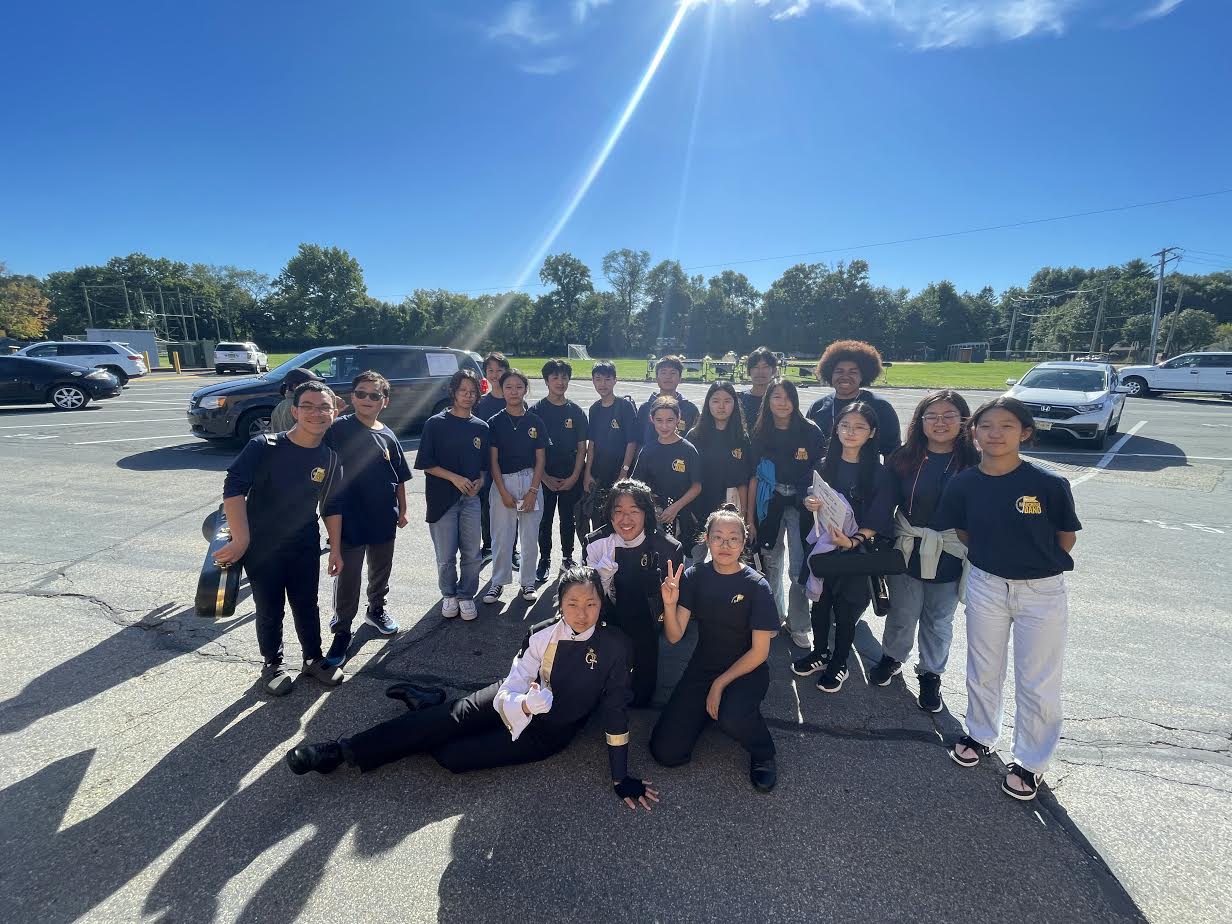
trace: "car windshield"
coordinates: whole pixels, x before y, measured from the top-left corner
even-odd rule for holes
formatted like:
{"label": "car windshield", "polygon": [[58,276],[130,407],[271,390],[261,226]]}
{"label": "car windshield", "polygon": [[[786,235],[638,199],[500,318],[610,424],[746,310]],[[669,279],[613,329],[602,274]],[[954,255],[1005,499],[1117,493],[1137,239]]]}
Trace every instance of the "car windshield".
{"label": "car windshield", "polygon": [[220,351],[243,351],[247,349],[246,345],[241,343],[233,343],[223,342],[217,344],[216,349]]}
{"label": "car windshield", "polygon": [[1027,373],[1019,384],[1024,387],[1055,390],[1086,392],[1097,392],[1105,389],[1105,373],[1099,370],[1087,369],[1037,368]]}
{"label": "car windshield", "polygon": [[295,368],[310,366],[315,359],[325,352],[325,348],[315,348],[296,355],[258,377],[262,379],[272,381],[279,381],[284,378],[289,371]]}

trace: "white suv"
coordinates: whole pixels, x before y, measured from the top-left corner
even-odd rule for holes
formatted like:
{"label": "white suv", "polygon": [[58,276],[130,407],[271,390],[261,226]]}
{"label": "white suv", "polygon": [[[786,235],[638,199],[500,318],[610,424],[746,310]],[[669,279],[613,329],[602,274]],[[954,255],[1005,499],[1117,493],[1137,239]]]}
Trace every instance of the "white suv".
{"label": "white suv", "polygon": [[15,354],[42,359],[54,360],[88,368],[100,367],[116,376],[122,386],[127,384],[130,379],[146,375],[148,370],[142,356],[125,344],[113,342],[64,341],[60,342],[41,342],[23,348]]}
{"label": "white suv", "polygon": [[216,374],[221,375],[228,371],[244,371],[256,373],[268,371],[268,356],[252,342],[218,342],[214,352],[214,366]]}
{"label": "white suv", "polygon": [[1125,391],[1120,385],[1117,370],[1108,363],[1073,361],[1042,362],[1027,372],[1022,380],[1006,380],[1011,387],[1006,396],[1015,398],[1027,405],[1035,419],[1037,432],[1062,431],[1097,449],[1104,449],[1109,436],[1117,433],[1124,407]]}
{"label": "white suv", "polygon": [[1198,352],[1184,354],[1152,366],[1126,366],[1119,371],[1127,393],[1141,397],[1150,397],[1153,393],[1174,392],[1200,392],[1232,395],[1232,352]]}

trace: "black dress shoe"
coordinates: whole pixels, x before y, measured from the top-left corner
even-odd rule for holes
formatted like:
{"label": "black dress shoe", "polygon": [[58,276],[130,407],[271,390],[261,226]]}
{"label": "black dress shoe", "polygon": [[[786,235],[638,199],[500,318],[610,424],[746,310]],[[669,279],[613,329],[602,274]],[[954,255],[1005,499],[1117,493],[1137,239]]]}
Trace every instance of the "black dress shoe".
{"label": "black dress shoe", "polygon": [[750,780],[755,789],[764,793],[770,792],[775,788],[777,781],[777,770],[774,757],[763,761],[751,760],[750,765]]}
{"label": "black dress shoe", "polygon": [[410,711],[415,711],[442,704],[446,699],[445,691],[438,688],[425,687],[410,683],[400,683],[389,686],[386,690],[387,696],[404,702]]}
{"label": "black dress shoe", "polygon": [[342,748],[338,740],[311,744],[301,744],[287,752],[286,761],[291,770],[299,776],[314,770],[323,774],[332,772],[345,760]]}

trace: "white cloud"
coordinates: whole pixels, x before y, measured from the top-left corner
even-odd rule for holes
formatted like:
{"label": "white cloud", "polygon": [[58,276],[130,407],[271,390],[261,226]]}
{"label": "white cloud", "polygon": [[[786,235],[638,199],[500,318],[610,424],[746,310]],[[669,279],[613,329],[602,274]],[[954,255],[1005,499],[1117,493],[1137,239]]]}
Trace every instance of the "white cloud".
{"label": "white cloud", "polygon": [[536,45],[544,44],[552,41],[556,38],[556,34],[547,29],[541,22],[533,0],[514,0],[507,8],[502,18],[488,29],[489,38]]}
{"label": "white cloud", "polygon": [[553,56],[524,62],[517,66],[526,74],[549,76],[560,73],[571,68],[574,62],[571,58],[564,56]]}
{"label": "white cloud", "polygon": [[574,21],[580,24],[586,20],[593,9],[609,4],[612,0],[573,0],[572,7],[572,13]]}
{"label": "white cloud", "polygon": [[1139,12],[1132,17],[1131,22],[1137,24],[1166,16],[1179,7],[1183,0],[1159,0],[1154,5]]}

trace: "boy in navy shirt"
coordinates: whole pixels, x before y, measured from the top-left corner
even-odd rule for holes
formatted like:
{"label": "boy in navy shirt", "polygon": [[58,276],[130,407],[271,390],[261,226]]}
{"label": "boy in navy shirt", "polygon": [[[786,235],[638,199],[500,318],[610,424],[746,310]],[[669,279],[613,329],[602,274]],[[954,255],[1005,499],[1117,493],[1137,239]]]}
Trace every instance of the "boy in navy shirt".
{"label": "boy in navy shirt", "polygon": [[545,583],[550,567],[553,514],[558,512],[563,571],[574,567],[575,510],[582,491],[581,478],[586,456],[587,434],[587,418],[580,406],[565,396],[572,374],[572,367],[566,360],[553,359],[544,364],[541,373],[549,394],[530,409],[543,421],[548,439],[543,484],[543,515],[540,522],[538,539],[539,559],[536,575],[537,583]]}
{"label": "boy in navy shirt", "polygon": [[[501,376],[511,368],[509,361],[503,353],[494,351],[487,354],[484,360],[484,375],[489,385],[488,393],[479,398],[472,411],[473,415],[486,423],[493,416],[504,409],[505,403],[500,385]],[[485,563],[492,559],[492,548],[490,522],[489,492],[485,489],[480,492],[481,529],[482,535],[481,561]],[[516,567],[517,550],[515,545],[514,554]]]}
{"label": "boy in navy shirt", "polygon": [[673,356],[667,356],[658,361],[655,368],[656,380],[659,392],[644,404],[638,411],[634,433],[635,438],[639,446],[656,443],[656,429],[651,418],[651,408],[658,397],[670,397],[676,402],[679,411],[678,430],[682,436],[695,426],[700,415],[699,409],[678,393],[678,389],[684,372],[682,360]]}
{"label": "boy in navy shirt", "polygon": [[589,437],[583,483],[585,495],[577,513],[578,536],[584,541],[592,529],[592,513],[603,509],[607,490],[617,481],[629,476],[637,447],[635,428],[637,409],[632,401],[619,398],[614,394],[617,377],[616,365],[610,361],[598,361],[592,367],[592,384],[600,398],[589,407]]}
{"label": "boy in navy shirt", "polygon": [[343,517],[342,542],[343,569],[335,583],[334,612],[330,625],[334,637],[325,659],[329,665],[341,668],[352,639],[352,626],[357,613],[363,565],[366,559],[368,572],[366,621],[383,635],[392,636],[400,630],[385,608],[393,560],[396,530],[407,525],[407,503],[405,483],[412,476],[396,433],[377,419],[389,400],[389,382],[379,373],[368,370],[353,377],[351,398],[355,413],[336,419],[325,440],[338,454],[348,477],[341,499]]}
{"label": "boy in navy shirt", "polygon": [[320,544],[317,520],[319,510],[330,538],[328,574],[335,577],[342,569],[342,517],[338,495],[343,473],[337,454],[322,442],[335,416],[335,394],[321,382],[309,381],[298,386],[293,393],[292,414],[296,424],[286,433],[262,434],[249,441],[228,470],[224,485],[224,507],[232,539],[214,555],[219,566],[235,566],[242,560],[253,594],[259,648],[263,658],[262,680],[269,692],[280,696],[290,693],[295,679],[283,666],[282,623],[288,601],[303,654],[303,672],[329,686],[342,682],[341,671],[326,664],[322,654],[318,599]]}
{"label": "boy in navy shirt", "polygon": [[751,435],[755,425],[766,393],[770,385],[778,375],[778,357],[767,346],[761,346],[750,353],[746,361],[746,367],[752,386],[740,394],[747,429]]}
{"label": "boy in navy shirt", "polygon": [[[467,622],[476,618],[477,610],[474,598],[478,588],[481,561],[479,547],[480,521],[480,497],[483,493],[489,446],[489,426],[471,413],[479,397],[480,380],[473,370],[463,369],[454,373],[449,383],[450,407],[425,422],[415,466],[428,474],[425,485],[426,515],[436,554],[442,616],[447,619],[459,616]],[[459,556],[461,561],[461,577],[458,572]]]}

